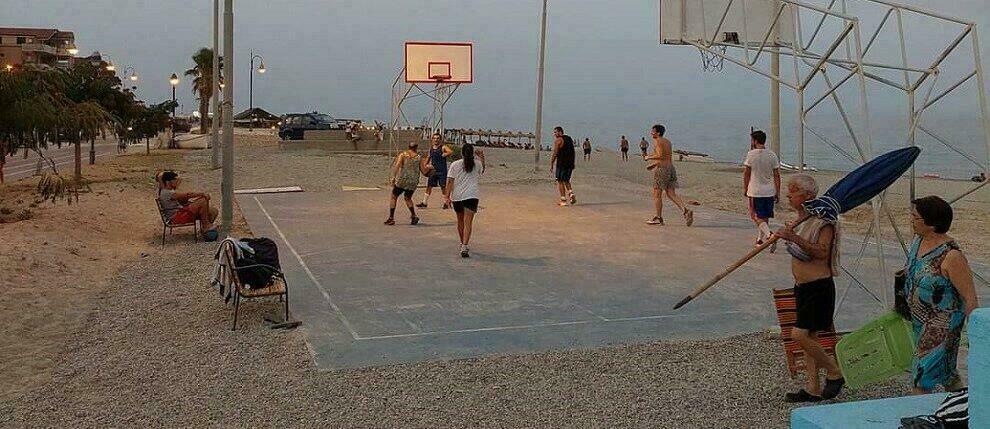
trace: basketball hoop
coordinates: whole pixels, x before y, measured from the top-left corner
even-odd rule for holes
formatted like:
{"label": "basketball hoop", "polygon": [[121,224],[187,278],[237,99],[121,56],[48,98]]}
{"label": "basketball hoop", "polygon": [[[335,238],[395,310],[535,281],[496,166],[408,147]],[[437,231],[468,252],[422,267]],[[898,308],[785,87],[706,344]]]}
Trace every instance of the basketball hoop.
{"label": "basketball hoop", "polygon": [[698,48],[700,54],[702,58],[703,69],[705,72],[716,73],[723,71],[725,61],[724,56],[727,50],[726,46],[713,45],[710,49],[719,52],[721,56],[707,51],[703,49]]}
{"label": "basketball hoop", "polygon": [[447,74],[443,75],[431,75],[430,78],[438,83],[442,83],[451,79],[452,77],[451,75]]}

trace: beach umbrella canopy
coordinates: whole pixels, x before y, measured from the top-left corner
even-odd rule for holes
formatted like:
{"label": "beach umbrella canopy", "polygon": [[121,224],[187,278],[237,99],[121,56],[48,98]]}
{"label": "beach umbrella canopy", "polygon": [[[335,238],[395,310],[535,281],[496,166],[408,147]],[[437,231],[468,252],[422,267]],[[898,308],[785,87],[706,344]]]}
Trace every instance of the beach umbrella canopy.
{"label": "beach umbrella canopy", "polygon": [[[798,225],[814,216],[835,224],[839,215],[855,208],[877,196],[891,185],[908,170],[920,154],[921,149],[917,147],[908,147],[889,152],[877,157],[848,174],[818,198],[805,202],[804,207],[808,215],[798,221]],[[777,241],[780,237],[774,236],[755,249],[678,303],[673,309],[679,309]]]}

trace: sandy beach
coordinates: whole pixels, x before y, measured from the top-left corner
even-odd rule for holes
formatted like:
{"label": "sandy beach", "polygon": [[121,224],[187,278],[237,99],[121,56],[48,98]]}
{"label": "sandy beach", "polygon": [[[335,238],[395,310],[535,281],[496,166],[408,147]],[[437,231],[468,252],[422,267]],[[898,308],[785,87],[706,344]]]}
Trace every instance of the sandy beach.
{"label": "sandy beach", "polygon": [[[278,425],[296,427],[753,427],[786,428],[790,407],[779,396],[797,385],[786,377],[779,339],[764,333],[707,341],[680,341],[402,365],[347,371],[320,371],[314,366],[305,341],[305,329],[272,332],[257,322],[276,307],[257,304],[242,307],[243,320],[255,320],[234,332],[228,330],[230,311],[208,286],[214,244],[193,242],[188,232],[177,232],[162,249],[160,220],[153,204],[155,170],[177,169],[190,189],[204,189],[218,197],[220,172],[209,169],[209,151],[154,151],[146,157],[141,149],[85,169],[93,188],[74,205],[38,203],[32,193],[37,179],[30,178],[0,186],[0,211],[11,214],[0,223],[0,255],[7,273],[0,281],[0,321],[8,327],[0,337],[0,426],[136,427],[140,426],[243,427]],[[343,186],[385,186],[390,158],[377,155],[328,155],[319,151],[283,151],[271,135],[237,135],[237,188],[299,185],[308,191],[340,192]],[[677,163],[684,197],[708,208],[745,213],[740,168],[731,164]],[[635,157],[624,163],[611,152],[595,152],[592,162],[580,162],[574,179],[606,188],[643,190],[643,221],[652,216],[645,163]],[[482,187],[510,184],[546,187],[548,205],[556,202],[548,170],[549,154],[541,154],[542,170],[534,171],[532,150],[486,149],[490,172],[484,176]],[[986,188],[959,202],[952,233],[972,261],[989,262],[990,196]],[[844,394],[842,401],[903,395],[908,391],[906,378]],[[958,196],[973,183],[918,179],[918,195]],[[908,218],[907,184],[901,181],[888,192],[890,207],[906,235]],[[869,224],[869,209],[858,209],[843,219],[848,229],[864,233]],[[822,172],[814,174],[826,189],[842,174]],[[234,234],[251,235],[238,213]],[[894,240],[889,224],[884,231],[886,240]]]}

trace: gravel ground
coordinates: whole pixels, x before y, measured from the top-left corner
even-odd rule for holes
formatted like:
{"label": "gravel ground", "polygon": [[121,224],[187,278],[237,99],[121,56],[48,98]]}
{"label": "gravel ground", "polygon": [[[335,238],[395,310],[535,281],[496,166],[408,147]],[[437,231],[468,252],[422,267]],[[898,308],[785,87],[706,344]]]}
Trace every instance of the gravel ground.
{"label": "gravel ground", "polygon": [[[0,425],[7,427],[256,427],[260,426],[409,428],[464,427],[527,427],[786,428],[790,407],[778,399],[791,385],[786,376],[779,341],[762,333],[713,341],[674,342],[407,365],[338,372],[317,371],[304,344],[304,331],[274,331],[264,328],[263,315],[278,314],[278,303],[256,302],[243,306],[239,331],[229,332],[230,311],[207,284],[212,244],[178,243],[141,260],[118,275],[56,363],[52,382],[0,408]],[[842,401],[904,394],[906,381],[901,381],[841,396]]]}

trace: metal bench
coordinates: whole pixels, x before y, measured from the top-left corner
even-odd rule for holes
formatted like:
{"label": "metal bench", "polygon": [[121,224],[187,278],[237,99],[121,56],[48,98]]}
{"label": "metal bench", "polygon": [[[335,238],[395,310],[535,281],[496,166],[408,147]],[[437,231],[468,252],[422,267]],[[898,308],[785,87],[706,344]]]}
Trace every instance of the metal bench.
{"label": "metal bench", "polygon": [[[239,267],[235,265],[236,255],[235,244],[225,240],[221,245],[221,256],[223,262],[220,266],[225,269],[221,274],[221,280],[233,296],[234,302],[234,314],[232,330],[236,330],[240,299],[254,299],[266,297],[278,296],[280,301],[284,302],[284,317],[285,323],[289,323],[289,309],[288,286],[284,274],[276,268],[268,265],[258,264]],[[256,268],[260,268],[270,271],[273,276],[270,284],[263,288],[247,288],[240,280],[238,272]]]}

